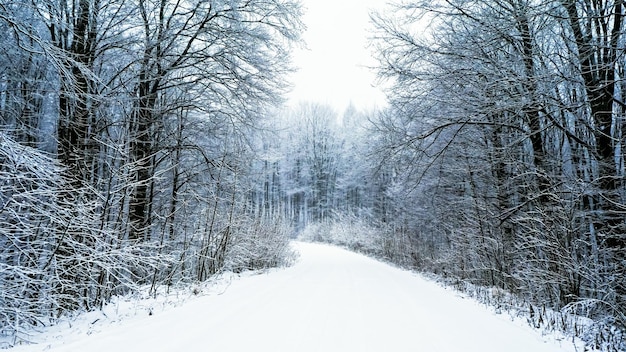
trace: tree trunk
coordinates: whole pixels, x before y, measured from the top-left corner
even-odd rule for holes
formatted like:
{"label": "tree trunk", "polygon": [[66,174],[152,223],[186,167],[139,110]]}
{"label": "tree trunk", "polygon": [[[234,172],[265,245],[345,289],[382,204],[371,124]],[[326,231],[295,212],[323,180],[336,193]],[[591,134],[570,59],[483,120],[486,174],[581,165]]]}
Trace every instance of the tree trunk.
{"label": "tree trunk", "polygon": [[[87,0],[80,0],[74,10],[77,16],[71,36],[55,24],[50,25],[51,36],[56,46],[63,50],[67,50],[70,56],[66,68],[61,74],[61,87],[59,99],[59,118],[57,134],[59,159],[66,166],[74,187],[78,189],[87,185],[92,176],[88,167],[94,157],[93,152],[89,147],[92,143],[90,133],[91,81],[89,70],[91,70],[95,58],[96,42],[96,22],[98,1],[94,2]],[[71,44],[67,47],[70,40]]]}

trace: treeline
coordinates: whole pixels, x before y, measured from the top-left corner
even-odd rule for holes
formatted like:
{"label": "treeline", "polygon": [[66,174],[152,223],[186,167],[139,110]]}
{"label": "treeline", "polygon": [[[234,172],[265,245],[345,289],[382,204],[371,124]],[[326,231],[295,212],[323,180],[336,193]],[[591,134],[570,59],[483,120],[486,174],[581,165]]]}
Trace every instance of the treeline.
{"label": "treeline", "polygon": [[394,164],[395,160],[388,155],[389,134],[376,130],[373,123],[379,116],[379,111],[361,110],[351,104],[343,112],[322,103],[306,102],[297,106],[278,112],[266,128],[268,132],[262,137],[257,148],[262,151],[254,169],[259,171],[257,187],[252,191],[251,203],[256,206],[255,213],[260,213],[269,218],[283,218],[292,228],[295,236],[301,240],[328,242],[370,254],[406,266],[415,267],[417,263],[412,255],[410,230],[405,222],[417,223],[423,220],[418,217],[413,218],[408,214],[401,215],[397,207],[401,196],[411,194],[416,186],[398,183],[400,165]]}
{"label": "treeline", "polygon": [[624,338],[617,330],[626,328],[626,185],[624,177],[624,100],[626,91],[624,45],[624,5],[622,1],[451,0],[447,1],[408,1],[394,7],[391,12],[372,16],[376,29],[373,41],[380,64],[379,76],[388,81],[391,106],[374,124],[378,132],[386,137],[387,169],[394,169],[390,190],[395,228],[410,238],[408,250],[417,267],[484,286],[497,287],[523,297],[528,303],[593,318],[600,325],[593,342],[598,346],[605,342],[619,350]]}
{"label": "treeline", "polygon": [[[273,209],[300,227],[305,237],[348,245],[445,278],[514,294],[535,325],[554,325],[584,336],[592,346],[609,350],[623,348],[626,325],[626,185],[624,177],[626,64],[624,53],[624,4],[620,1],[447,0],[443,1],[406,1],[373,16],[372,46],[379,61],[378,73],[386,85],[390,106],[379,113],[355,114],[356,125],[319,106],[306,106],[291,113],[291,134],[282,135],[279,151],[272,153],[273,144],[266,145],[265,189],[257,192],[258,203]],[[592,319],[596,323],[562,323],[537,312],[550,310]]]}
{"label": "treeline", "polygon": [[222,269],[239,270],[279,265],[288,251],[288,230],[279,219],[262,218],[249,194],[257,182],[254,169],[256,129],[262,119],[282,101],[291,46],[297,43],[302,29],[300,3],[288,0],[216,1],[116,1],[68,0],[0,1],[0,137],[0,330],[20,341],[22,327],[45,324],[68,311],[98,308],[112,296],[147,285],[154,294],[159,286],[204,279]]}
{"label": "treeline", "polygon": [[324,105],[308,104],[278,112],[274,110],[284,92],[290,45],[298,40],[301,28],[299,3],[290,0],[100,1],[38,0],[25,3],[0,0],[0,105],[0,327],[19,338],[22,326],[44,324],[67,311],[97,308],[115,294],[123,294],[145,284],[154,294],[160,286],[203,279],[223,269],[240,270],[280,264],[287,249],[288,225],[303,237],[338,243],[455,281],[511,293],[523,302],[533,324],[549,324],[545,311],[551,309],[592,319],[594,323],[564,327],[584,334],[594,348],[622,349],[626,324],[626,184],[624,180],[624,109],[625,105],[624,6],[621,0],[481,0],[405,1],[373,16],[372,46],[379,60],[378,74],[386,83],[390,106],[379,112],[365,113],[352,106],[341,114]]}
{"label": "treeline", "polygon": [[253,190],[253,203],[259,208],[254,211],[262,213],[269,217],[283,217],[293,226],[296,233],[303,231],[309,225],[331,221],[341,214],[361,214],[374,208],[372,202],[375,191],[370,171],[373,164],[366,154],[363,143],[368,134],[363,121],[367,115],[352,105],[342,114],[330,106],[318,103],[304,102],[298,106],[282,110],[276,114],[267,127],[267,132],[256,149],[262,150],[255,169],[260,170],[258,187]]}

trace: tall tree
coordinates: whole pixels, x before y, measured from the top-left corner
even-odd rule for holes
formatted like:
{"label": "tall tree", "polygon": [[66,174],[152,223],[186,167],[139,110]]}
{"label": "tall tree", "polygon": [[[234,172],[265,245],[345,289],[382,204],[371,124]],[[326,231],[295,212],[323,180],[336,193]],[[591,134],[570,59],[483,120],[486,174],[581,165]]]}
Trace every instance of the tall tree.
{"label": "tall tree", "polygon": [[[623,158],[617,138],[622,135],[619,117],[623,107],[615,100],[619,90],[615,82],[621,69],[617,53],[621,50],[623,4],[619,1],[606,2],[491,0],[477,1],[447,0],[434,2],[416,1],[398,4],[393,15],[373,17],[379,31],[374,41],[379,55],[381,77],[392,79],[393,85],[389,90],[392,109],[378,120],[379,131],[391,137],[386,142],[388,155],[407,156],[413,166],[402,171],[406,186],[421,190],[436,178],[435,198],[447,199],[430,212],[420,215],[430,221],[451,223],[449,216],[438,218],[441,214],[454,213],[459,227],[444,227],[436,230],[444,234],[443,251],[435,251],[456,276],[521,292],[538,301],[551,301],[557,309],[573,303],[590,306],[591,314],[608,314],[623,326],[623,313],[614,307],[622,306],[624,282],[605,271],[622,273],[623,224]],[[452,261],[461,253],[469,253],[460,264]],[[612,294],[597,301],[599,292],[608,289]],[[416,234],[416,241],[425,240]]]}
{"label": "tall tree", "polygon": [[[16,315],[15,320],[37,321],[36,316],[51,317],[76,308],[93,309],[115,295],[150,282],[155,293],[161,283],[171,284],[176,280],[203,280],[226,265],[241,268],[279,264],[286,251],[285,231],[278,222],[256,223],[245,207],[246,187],[249,183],[247,163],[252,157],[249,141],[261,117],[280,103],[286,87],[283,75],[291,70],[288,53],[301,34],[300,3],[289,0],[217,1],[35,0],[28,2],[0,1],[0,27],[11,35],[0,38],[0,118],[2,132],[0,176],[3,180],[0,222],[9,226],[0,235],[1,243],[15,239],[28,244],[26,253],[12,246],[0,252],[0,267],[8,263],[17,273],[31,272],[22,278],[34,280],[24,303],[25,311]],[[248,234],[268,249],[255,254],[257,247],[245,238]],[[2,314],[0,325],[13,319]],[[43,302],[40,311],[33,309],[35,302]],[[8,281],[0,280],[3,293]],[[40,151],[52,152],[52,159]]]}
{"label": "tall tree", "polygon": [[[209,1],[199,0],[184,6],[177,2],[162,1],[154,3],[142,0],[139,4],[143,31],[142,57],[138,64],[136,103],[130,122],[131,138],[130,152],[134,166],[134,185],[130,202],[130,239],[144,239],[149,236],[151,188],[154,171],[154,156],[159,146],[151,138],[158,130],[162,119],[174,107],[162,99],[165,89],[192,90],[188,100],[180,100],[176,102],[179,106],[190,107],[206,112],[209,116],[216,111],[229,116],[234,122],[250,120],[255,113],[261,113],[264,104],[277,102],[276,97],[285,87],[278,78],[289,69],[287,65],[288,48],[280,37],[289,40],[297,40],[299,31],[299,5],[290,1]],[[202,100],[211,97],[208,103]]]}

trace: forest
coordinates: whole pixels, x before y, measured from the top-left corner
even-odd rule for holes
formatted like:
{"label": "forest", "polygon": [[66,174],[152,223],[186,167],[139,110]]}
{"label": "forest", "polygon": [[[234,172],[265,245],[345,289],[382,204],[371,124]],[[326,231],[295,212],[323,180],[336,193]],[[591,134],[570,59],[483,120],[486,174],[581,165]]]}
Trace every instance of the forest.
{"label": "forest", "polygon": [[146,289],[152,294],[206,280],[221,271],[237,272],[286,265],[293,259],[288,244],[294,238],[342,245],[430,275],[500,306],[514,306],[534,326],[562,330],[585,339],[591,348],[616,352],[626,345],[626,187],[624,176],[626,71],[623,0],[402,0],[371,16],[370,47],[377,60],[376,72],[390,104],[374,112],[351,105],[343,112],[316,101],[285,107],[292,48],[302,44],[304,6],[296,0],[0,0],[0,183],[0,333],[23,339],[29,328],[50,324],[67,313],[99,309],[113,297]]}

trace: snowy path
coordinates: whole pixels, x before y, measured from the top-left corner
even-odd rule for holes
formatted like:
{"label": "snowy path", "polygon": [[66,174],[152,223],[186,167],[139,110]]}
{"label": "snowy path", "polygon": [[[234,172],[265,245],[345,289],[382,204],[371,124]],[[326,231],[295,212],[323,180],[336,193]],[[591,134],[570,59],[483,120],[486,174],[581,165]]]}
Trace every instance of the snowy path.
{"label": "snowy path", "polygon": [[235,280],[222,295],[210,295],[196,299],[181,306],[129,321],[61,346],[34,345],[15,349],[21,351],[99,351],[115,352],[198,351],[237,351],[264,352],[348,351],[501,352],[544,352],[574,351],[573,346],[565,343],[561,346],[555,341],[544,342],[540,334],[519,323],[514,323],[505,315],[495,315],[479,305],[414,274],[394,268],[368,258],[326,245],[296,243],[301,255],[299,262],[291,268]]}

